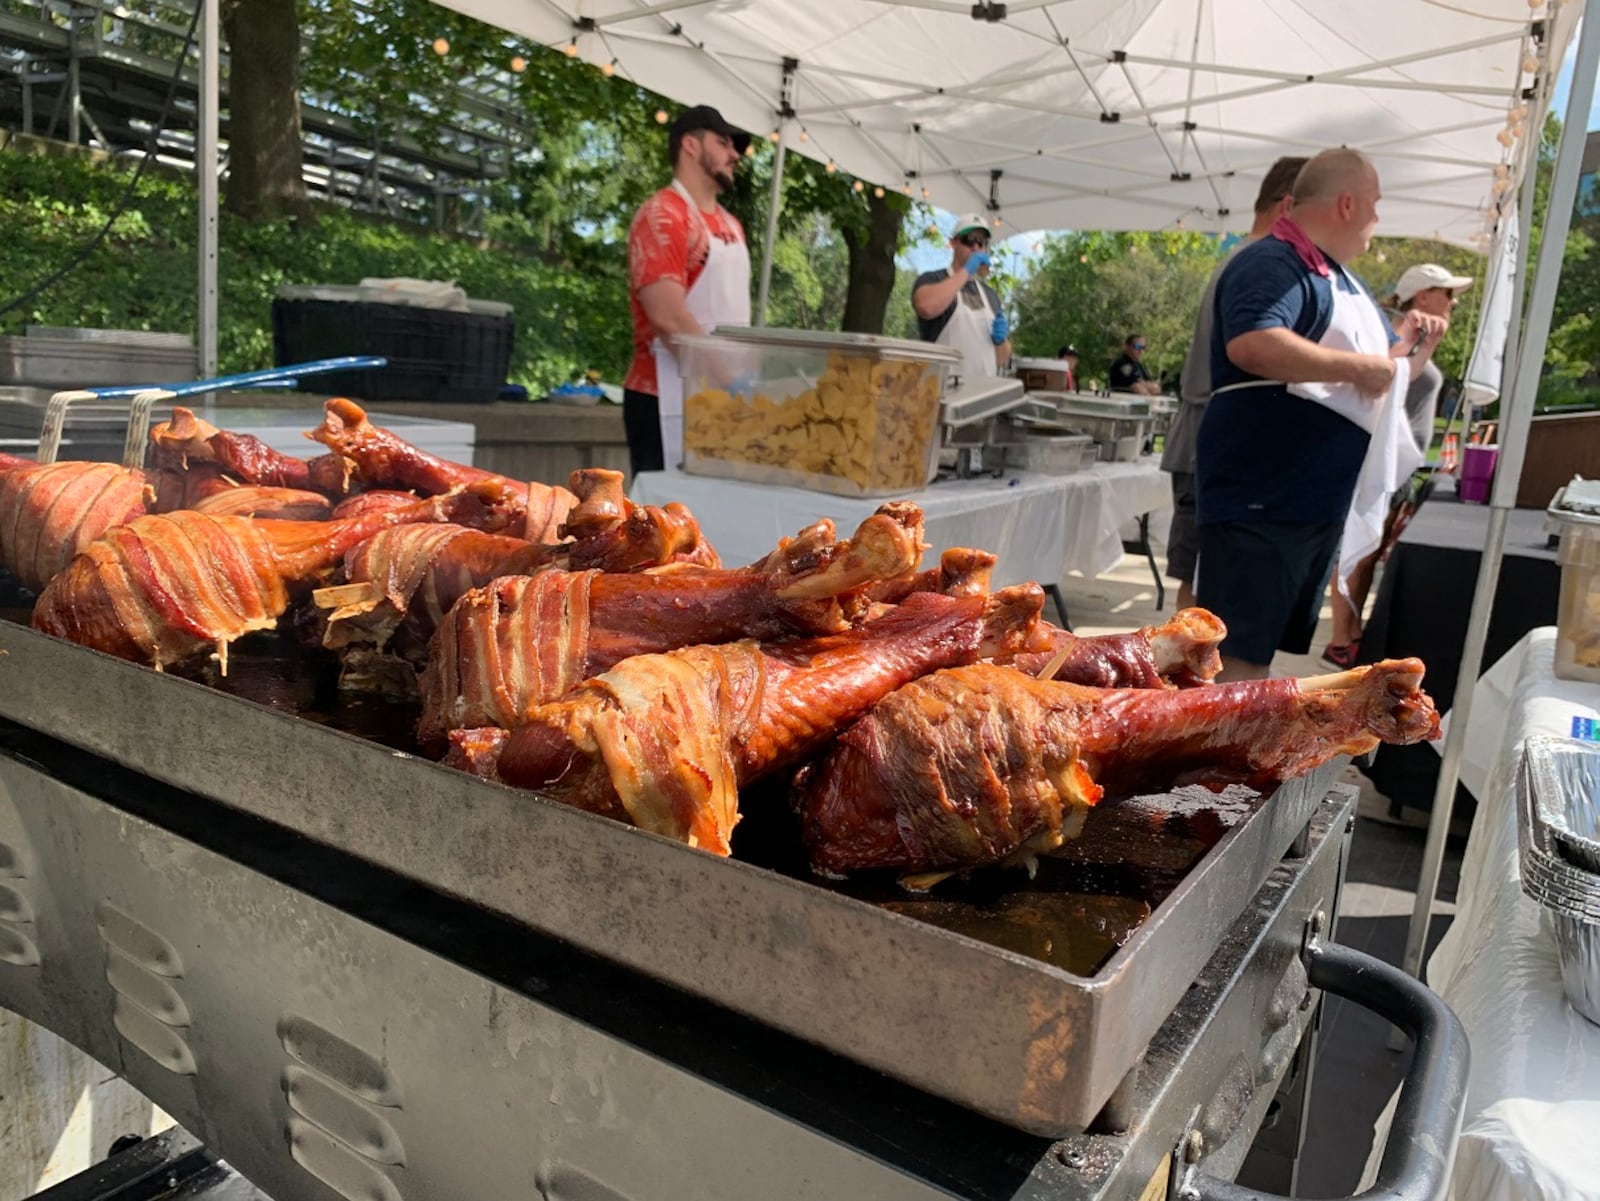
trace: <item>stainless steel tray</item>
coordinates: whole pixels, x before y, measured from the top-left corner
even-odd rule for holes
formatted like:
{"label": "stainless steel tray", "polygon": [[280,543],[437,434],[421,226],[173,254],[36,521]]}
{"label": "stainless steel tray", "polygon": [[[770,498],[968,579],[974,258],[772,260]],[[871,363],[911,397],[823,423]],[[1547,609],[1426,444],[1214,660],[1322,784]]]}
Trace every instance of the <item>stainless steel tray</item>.
{"label": "stainless steel tray", "polygon": [[[293,688],[265,690],[259,703],[111,658],[0,619],[0,715],[219,803],[250,813],[745,1014],[1025,1131],[1053,1137],[1087,1128],[1320,804],[1338,765],[1282,786],[1269,800],[1237,794],[1220,806],[1190,794],[1125,802],[1127,814],[1149,813],[1147,845],[1160,854],[1180,851],[1161,832],[1190,810],[1194,829],[1216,822],[1215,840],[1190,867],[1185,860],[1170,892],[1112,956],[1087,977],[775,870],[711,856],[620,824],[494,785],[294,715]],[[1002,882],[1026,890],[1026,877],[1016,872]]]}

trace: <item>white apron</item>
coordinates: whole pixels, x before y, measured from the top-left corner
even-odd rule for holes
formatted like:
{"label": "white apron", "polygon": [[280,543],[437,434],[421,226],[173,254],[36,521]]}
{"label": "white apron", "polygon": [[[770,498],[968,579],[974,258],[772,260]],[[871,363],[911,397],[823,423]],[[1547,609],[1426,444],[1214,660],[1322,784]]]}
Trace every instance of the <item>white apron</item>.
{"label": "white apron", "polygon": [[[688,190],[675,178],[672,186],[686,201],[692,214],[706,232],[709,248],[705,265],[685,296],[686,309],[703,331],[709,332],[717,325],[749,325],[751,317],[749,292],[750,262],[747,245],[741,240],[727,243],[712,233]],[[658,336],[651,345],[656,371],[664,467],[677,470],[683,460],[683,383],[676,357]]]}
{"label": "white apron", "polygon": [[[998,375],[995,350],[991,334],[994,319],[998,314],[993,310],[987,293],[969,282],[957,295],[954,310],[935,341],[959,351],[963,358],[963,382]],[[978,294],[974,303],[974,290]]]}
{"label": "white apron", "polygon": [[[1352,383],[1298,383],[1286,385],[1288,392],[1323,405],[1368,431],[1370,438],[1343,531],[1335,576],[1340,593],[1348,598],[1348,580],[1361,560],[1379,548],[1391,497],[1425,460],[1409,428],[1405,400],[1410,378],[1410,362],[1404,358],[1395,360],[1395,373],[1388,391],[1379,398],[1365,398]],[[1383,356],[1389,355],[1389,326],[1377,307],[1353,279],[1354,293],[1333,284],[1333,313],[1319,345],[1331,349]],[[1248,381],[1219,389],[1217,394],[1261,385],[1285,386],[1279,381]]]}

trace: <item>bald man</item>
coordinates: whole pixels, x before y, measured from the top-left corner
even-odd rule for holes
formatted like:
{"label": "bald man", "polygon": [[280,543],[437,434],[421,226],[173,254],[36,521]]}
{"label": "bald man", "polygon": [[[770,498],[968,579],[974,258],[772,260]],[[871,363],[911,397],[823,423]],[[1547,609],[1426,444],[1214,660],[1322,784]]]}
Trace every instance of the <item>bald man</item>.
{"label": "bald man", "polygon": [[1378,223],[1379,178],[1371,163],[1358,152],[1339,148],[1310,158],[1296,179],[1289,214],[1275,222],[1267,236],[1238,252],[1216,281],[1211,359],[1212,395],[1197,438],[1196,465],[1200,552],[1196,570],[1195,599],[1225,620],[1229,634],[1222,646],[1225,679],[1265,678],[1276,650],[1307,652],[1366,452],[1373,413],[1394,384],[1396,358],[1409,355],[1419,369],[1443,333],[1441,324],[1423,316],[1392,330],[1370,292],[1342,266],[1365,251]]}

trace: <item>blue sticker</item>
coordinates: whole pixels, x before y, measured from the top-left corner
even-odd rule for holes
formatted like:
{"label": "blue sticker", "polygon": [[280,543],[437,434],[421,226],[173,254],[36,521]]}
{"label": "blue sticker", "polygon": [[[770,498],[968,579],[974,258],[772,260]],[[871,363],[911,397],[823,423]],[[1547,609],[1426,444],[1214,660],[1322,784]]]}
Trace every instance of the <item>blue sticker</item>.
{"label": "blue sticker", "polygon": [[1572,719],[1571,736],[1576,739],[1591,741],[1600,741],[1600,727],[1593,718],[1581,717],[1575,715]]}

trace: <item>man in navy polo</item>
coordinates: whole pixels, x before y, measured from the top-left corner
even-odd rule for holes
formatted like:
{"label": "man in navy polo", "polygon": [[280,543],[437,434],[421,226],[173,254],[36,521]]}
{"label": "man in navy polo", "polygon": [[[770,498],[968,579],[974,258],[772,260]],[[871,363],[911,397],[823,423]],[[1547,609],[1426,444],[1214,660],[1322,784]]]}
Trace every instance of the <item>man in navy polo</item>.
{"label": "man in navy polo", "polygon": [[1195,598],[1227,623],[1222,679],[1266,678],[1275,650],[1304,653],[1309,649],[1348,511],[1369,444],[1370,413],[1392,390],[1398,356],[1430,353],[1441,332],[1431,320],[1407,320],[1395,334],[1365,286],[1341,266],[1365,251],[1378,222],[1379,179],[1370,161],[1354,150],[1323,151],[1308,162],[1296,180],[1290,213],[1276,222],[1268,236],[1239,251],[1217,280],[1212,338],[1212,394],[1197,441],[1197,515],[1201,533]]}

